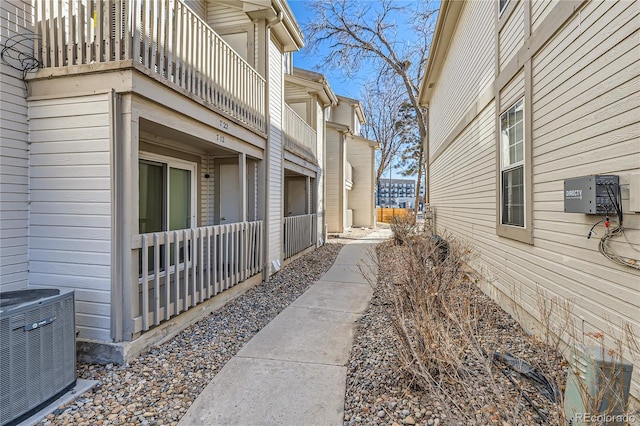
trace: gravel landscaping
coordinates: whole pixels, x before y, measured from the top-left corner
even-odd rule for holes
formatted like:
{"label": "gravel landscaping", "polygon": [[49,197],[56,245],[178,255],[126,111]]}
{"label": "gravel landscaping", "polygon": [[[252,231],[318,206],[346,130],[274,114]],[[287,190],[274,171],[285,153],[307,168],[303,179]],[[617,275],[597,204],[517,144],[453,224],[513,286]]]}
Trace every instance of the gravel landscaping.
{"label": "gravel landscaping", "polygon": [[234,354],[260,330],[303,293],[330,268],[342,247],[339,238],[312,252],[293,261],[272,277],[269,282],[259,285],[187,329],[168,342],[154,348],[125,365],[106,365],[78,364],[78,378],[99,380],[97,387],[76,399],[73,403],[59,408],[39,424],[44,425],[176,425],[199,394]]}
{"label": "gravel landscaping", "polygon": [[[348,368],[344,425],[442,425],[479,424],[517,425],[558,424],[557,406],[551,403],[517,374],[511,376],[528,394],[546,419],[542,418],[498,369],[494,369],[493,382],[505,390],[503,398],[508,412],[499,412],[490,404],[477,412],[475,420],[469,421],[451,414],[451,405],[469,406],[470,399],[482,400],[488,389],[477,383],[490,382],[486,378],[486,365],[465,364],[465,373],[469,380],[468,387],[476,385],[478,389],[467,389],[462,393],[458,383],[451,384],[443,383],[441,388],[454,402],[450,405],[442,393],[421,389],[400,363],[398,356],[400,345],[392,320],[392,304],[381,287],[381,283],[392,282],[401,274],[402,262],[399,257],[407,254],[394,247],[393,242],[389,241],[378,246],[379,265],[381,269],[371,302],[358,324]],[[471,296],[483,314],[477,325],[482,345],[490,354],[494,351],[511,354],[533,365],[551,367],[552,373],[562,374],[561,359],[552,355],[545,347],[526,333],[515,320],[506,313],[474,285],[470,282]]]}

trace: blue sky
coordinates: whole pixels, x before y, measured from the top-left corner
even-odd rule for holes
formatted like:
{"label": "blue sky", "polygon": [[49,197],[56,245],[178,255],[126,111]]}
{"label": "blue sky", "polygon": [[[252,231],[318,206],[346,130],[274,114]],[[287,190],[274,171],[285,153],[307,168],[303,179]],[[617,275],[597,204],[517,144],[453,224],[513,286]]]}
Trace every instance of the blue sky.
{"label": "blue sky", "polygon": [[[336,94],[358,99],[360,96],[360,90],[364,83],[368,78],[366,71],[361,70],[357,79],[346,79],[339,70],[320,67],[322,59],[317,53],[313,53],[305,47],[300,51],[294,53],[294,66],[322,73],[328,79],[331,86]],[[310,1],[306,0],[289,0],[289,5],[293,13],[301,28],[303,28],[314,17],[308,6]],[[308,41],[306,35],[304,41]],[[323,53],[321,49],[320,55]]]}
{"label": "blue sky", "polygon": [[[304,47],[299,51],[294,53],[293,62],[295,67],[312,70],[324,74],[336,94],[358,99],[362,99],[361,91],[365,83],[375,77],[370,72],[370,68],[363,66],[355,77],[349,78],[344,77],[341,71],[331,67],[321,66],[325,50],[321,47],[317,53],[308,48]],[[298,23],[303,30],[307,23],[314,18],[313,13],[308,6],[313,0],[289,0],[288,3]],[[392,178],[406,178],[398,173],[395,169],[392,172]],[[411,42],[412,33],[409,31],[404,33],[407,37],[407,42]],[[401,3],[410,3],[414,0],[395,0]],[[305,33],[305,41],[308,42],[308,38]],[[384,177],[388,178],[388,172],[386,172]]]}

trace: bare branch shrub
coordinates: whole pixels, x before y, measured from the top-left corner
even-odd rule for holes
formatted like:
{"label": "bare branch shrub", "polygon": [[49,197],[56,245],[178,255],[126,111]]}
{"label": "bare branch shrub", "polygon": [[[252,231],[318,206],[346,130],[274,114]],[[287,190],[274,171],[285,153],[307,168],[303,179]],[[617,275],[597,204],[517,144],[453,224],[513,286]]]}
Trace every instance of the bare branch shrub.
{"label": "bare branch shrub", "polygon": [[402,244],[406,242],[410,237],[416,233],[417,228],[414,216],[407,216],[399,215],[397,216],[393,216],[390,222],[390,228],[393,234],[393,237],[395,244]]}

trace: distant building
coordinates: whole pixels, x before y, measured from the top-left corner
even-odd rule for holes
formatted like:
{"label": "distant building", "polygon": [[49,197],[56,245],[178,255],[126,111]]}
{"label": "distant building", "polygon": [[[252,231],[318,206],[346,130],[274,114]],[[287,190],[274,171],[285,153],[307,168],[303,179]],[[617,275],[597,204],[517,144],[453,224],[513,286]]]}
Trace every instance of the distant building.
{"label": "distant building", "polygon": [[378,205],[382,207],[389,207],[412,208],[415,206],[416,189],[416,181],[412,179],[380,179],[377,186],[378,192]]}

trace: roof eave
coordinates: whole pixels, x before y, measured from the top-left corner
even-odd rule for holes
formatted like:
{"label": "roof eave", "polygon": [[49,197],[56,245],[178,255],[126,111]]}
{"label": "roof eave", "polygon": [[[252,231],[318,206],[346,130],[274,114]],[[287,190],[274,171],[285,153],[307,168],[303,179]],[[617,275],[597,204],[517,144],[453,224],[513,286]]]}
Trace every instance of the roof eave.
{"label": "roof eave", "polygon": [[425,74],[421,82],[418,100],[420,105],[424,106],[428,106],[433,92],[433,88],[439,77],[441,72],[443,63],[449,48],[451,38],[455,30],[460,13],[464,5],[464,1],[454,0],[442,0],[435,31],[425,70]]}

